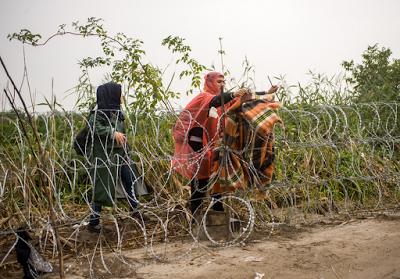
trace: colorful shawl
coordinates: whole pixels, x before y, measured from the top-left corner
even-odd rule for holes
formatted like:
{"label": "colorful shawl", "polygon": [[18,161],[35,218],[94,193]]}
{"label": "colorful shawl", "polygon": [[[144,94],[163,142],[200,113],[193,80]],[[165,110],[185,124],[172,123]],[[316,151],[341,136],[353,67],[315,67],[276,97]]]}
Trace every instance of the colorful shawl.
{"label": "colorful shawl", "polygon": [[[228,188],[230,192],[236,188],[245,189],[245,185],[263,187],[270,183],[272,178],[274,163],[274,134],[273,129],[276,122],[284,124],[275,112],[281,103],[274,101],[274,95],[259,95],[247,94],[230,107],[227,113],[226,134],[225,139],[227,150],[227,170]],[[223,165],[223,158],[221,150],[217,150],[213,159],[214,164],[213,169],[213,173],[210,179],[210,184],[215,183],[213,187],[212,193],[221,193],[225,192],[225,168]],[[219,149],[221,149],[222,144],[219,144]]]}

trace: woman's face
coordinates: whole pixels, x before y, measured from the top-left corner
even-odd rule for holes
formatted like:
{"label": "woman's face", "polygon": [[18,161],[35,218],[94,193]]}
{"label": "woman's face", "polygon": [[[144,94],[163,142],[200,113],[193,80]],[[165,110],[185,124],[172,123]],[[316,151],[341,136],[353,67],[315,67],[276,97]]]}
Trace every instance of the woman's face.
{"label": "woman's face", "polygon": [[219,90],[221,90],[221,86],[222,87],[224,88],[225,86],[225,81],[224,77],[221,77],[221,76],[217,78],[217,85]]}
{"label": "woman's face", "polygon": [[124,95],[121,89],[120,105],[121,104],[123,104],[123,99]]}

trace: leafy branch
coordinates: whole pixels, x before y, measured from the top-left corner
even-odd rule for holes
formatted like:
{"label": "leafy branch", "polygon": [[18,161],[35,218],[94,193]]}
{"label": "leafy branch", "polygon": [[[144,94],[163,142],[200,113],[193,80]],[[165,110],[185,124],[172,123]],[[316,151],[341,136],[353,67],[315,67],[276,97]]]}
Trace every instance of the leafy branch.
{"label": "leafy branch", "polygon": [[[101,23],[101,18],[90,17],[87,24],[81,25],[77,22],[72,22],[73,31],[68,31],[65,24],[60,25],[57,33],[48,38],[44,43],[40,43],[41,35],[32,33],[26,29],[8,36],[10,40],[16,39],[25,44],[29,44],[33,46],[42,46],[48,43],[52,39],[58,36],[71,35],[87,37],[99,37],[104,56],[95,58],[89,57],[82,59],[78,63],[82,71],[82,75],[79,79],[79,83],[70,94],[78,93],[78,98],[75,107],[79,109],[87,109],[91,107],[95,98],[93,87],[90,81],[89,73],[89,69],[104,66],[111,66],[111,73],[107,77],[107,82],[114,82],[124,84],[124,88],[128,91],[127,95],[129,99],[127,105],[131,110],[142,109],[154,109],[161,103],[167,108],[171,108],[169,101],[170,98],[177,98],[181,94],[168,90],[174,76],[166,89],[164,87],[162,81],[163,71],[149,63],[142,62],[145,52],[142,48],[143,42],[137,39],[130,38],[122,33],[118,33],[114,36],[110,36]],[[183,71],[179,77],[193,75],[192,81],[192,85],[200,88],[201,80],[199,73],[206,68],[195,60],[189,58],[190,47],[182,45],[183,39],[176,37],[172,40],[169,36],[163,43],[170,41],[169,47],[175,46],[174,51],[183,52],[184,56],[176,62],[182,62],[190,65],[190,70]],[[117,53],[123,54],[123,58],[117,59]]]}
{"label": "leafy branch", "polygon": [[[190,47],[183,44],[184,39],[179,37],[174,37],[173,39],[171,35],[163,40],[162,44],[163,46],[167,45],[168,49],[172,49],[172,53],[178,52],[184,54],[181,58],[176,61],[176,65],[181,62],[187,64],[190,68],[190,70],[186,70],[182,71],[179,75],[180,79],[184,76],[192,76],[192,81],[191,83],[192,87],[197,88],[201,91],[201,80],[200,73],[207,68],[189,56],[189,52],[192,51]],[[193,93],[193,88],[185,92],[186,94]]]}

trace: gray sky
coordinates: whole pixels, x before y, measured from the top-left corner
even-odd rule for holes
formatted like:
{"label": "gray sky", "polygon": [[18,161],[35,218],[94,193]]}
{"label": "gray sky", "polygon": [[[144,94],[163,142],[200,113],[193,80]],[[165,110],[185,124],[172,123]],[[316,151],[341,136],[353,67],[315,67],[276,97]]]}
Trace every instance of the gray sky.
{"label": "gray sky", "polygon": [[[15,41],[8,41],[7,35],[26,28],[35,34],[40,33],[44,40],[56,33],[60,24],[67,24],[67,29],[72,30],[71,23],[78,21],[82,24],[86,23],[88,17],[102,18],[104,27],[110,36],[120,32],[130,37],[145,41],[142,47],[146,52],[146,59],[161,68],[166,68],[177,56],[161,45],[162,40],[170,35],[185,38],[185,43],[192,48],[192,57],[209,68],[213,62],[217,70],[221,70],[219,52],[219,37],[223,38],[223,48],[226,53],[224,63],[234,77],[238,78],[242,72],[242,66],[245,56],[254,67],[257,91],[269,89],[268,77],[285,75],[289,84],[306,83],[308,79],[307,73],[309,69],[330,76],[344,72],[340,64],[343,60],[360,62],[362,54],[368,46],[378,43],[379,48],[384,47],[392,49],[392,58],[400,58],[400,42],[398,35],[400,24],[400,0],[339,0],[335,1],[313,0],[238,1],[234,0],[225,1],[153,0],[139,1],[71,0],[67,1],[45,0],[0,0],[0,54],[15,82],[21,85],[24,67],[22,43]],[[37,93],[36,103],[44,102],[41,93],[50,99],[53,91],[59,102],[66,96],[65,92],[78,84],[78,79],[81,73],[76,61],[89,57],[102,56],[99,40],[95,38],[84,39],[71,36],[63,36],[51,40],[47,45],[40,47],[25,46],[25,54],[31,91]],[[185,97],[184,92],[190,88],[190,81],[176,78],[172,85],[172,90],[183,92],[182,99],[176,102],[176,106],[185,106],[193,96]],[[91,72],[93,85],[100,85],[107,68]],[[61,102],[66,110],[71,109],[76,100],[72,96]],[[7,80],[4,71],[0,68],[0,88],[4,89]],[[167,81],[175,70],[181,70],[173,64],[168,67],[165,77]],[[27,87],[23,87],[24,95],[30,103]],[[3,92],[2,97],[2,109],[5,101]],[[52,90],[52,78],[55,83]]]}

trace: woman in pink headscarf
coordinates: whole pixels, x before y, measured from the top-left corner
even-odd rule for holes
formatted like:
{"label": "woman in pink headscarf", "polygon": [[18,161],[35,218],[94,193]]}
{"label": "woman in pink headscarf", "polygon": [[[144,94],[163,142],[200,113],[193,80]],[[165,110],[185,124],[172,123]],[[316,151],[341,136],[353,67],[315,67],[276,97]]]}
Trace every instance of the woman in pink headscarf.
{"label": "woman in pink headscarf", "polygon": [[[176,124],[174,132],[175,144],[175,155],[172,161],[172,167],[185,177],[191,178],[191,199],[190,207],[193,214],[201,205],[207,189],[208,180],[212,172],[212,168],[211,157],[214,146],[218,139],[219,133],[219,122],[221,115],[221,88],[225,88],[225,80],[223,74],[216,72],[211,72],[205,76],[205,91],[197,95],[185,108],[182,112]],[[223,93],[225,107],[225,111],[234,103],[234,99],[247,93],[245,88],[233,93]],[[221,202],[216,202],[213,206],[214,210],[220,211],[224,210]],[[208,113],[215,108],[218,115],[213,116]],[[219,199],[222,195],[216,194],[214,198]]]}

